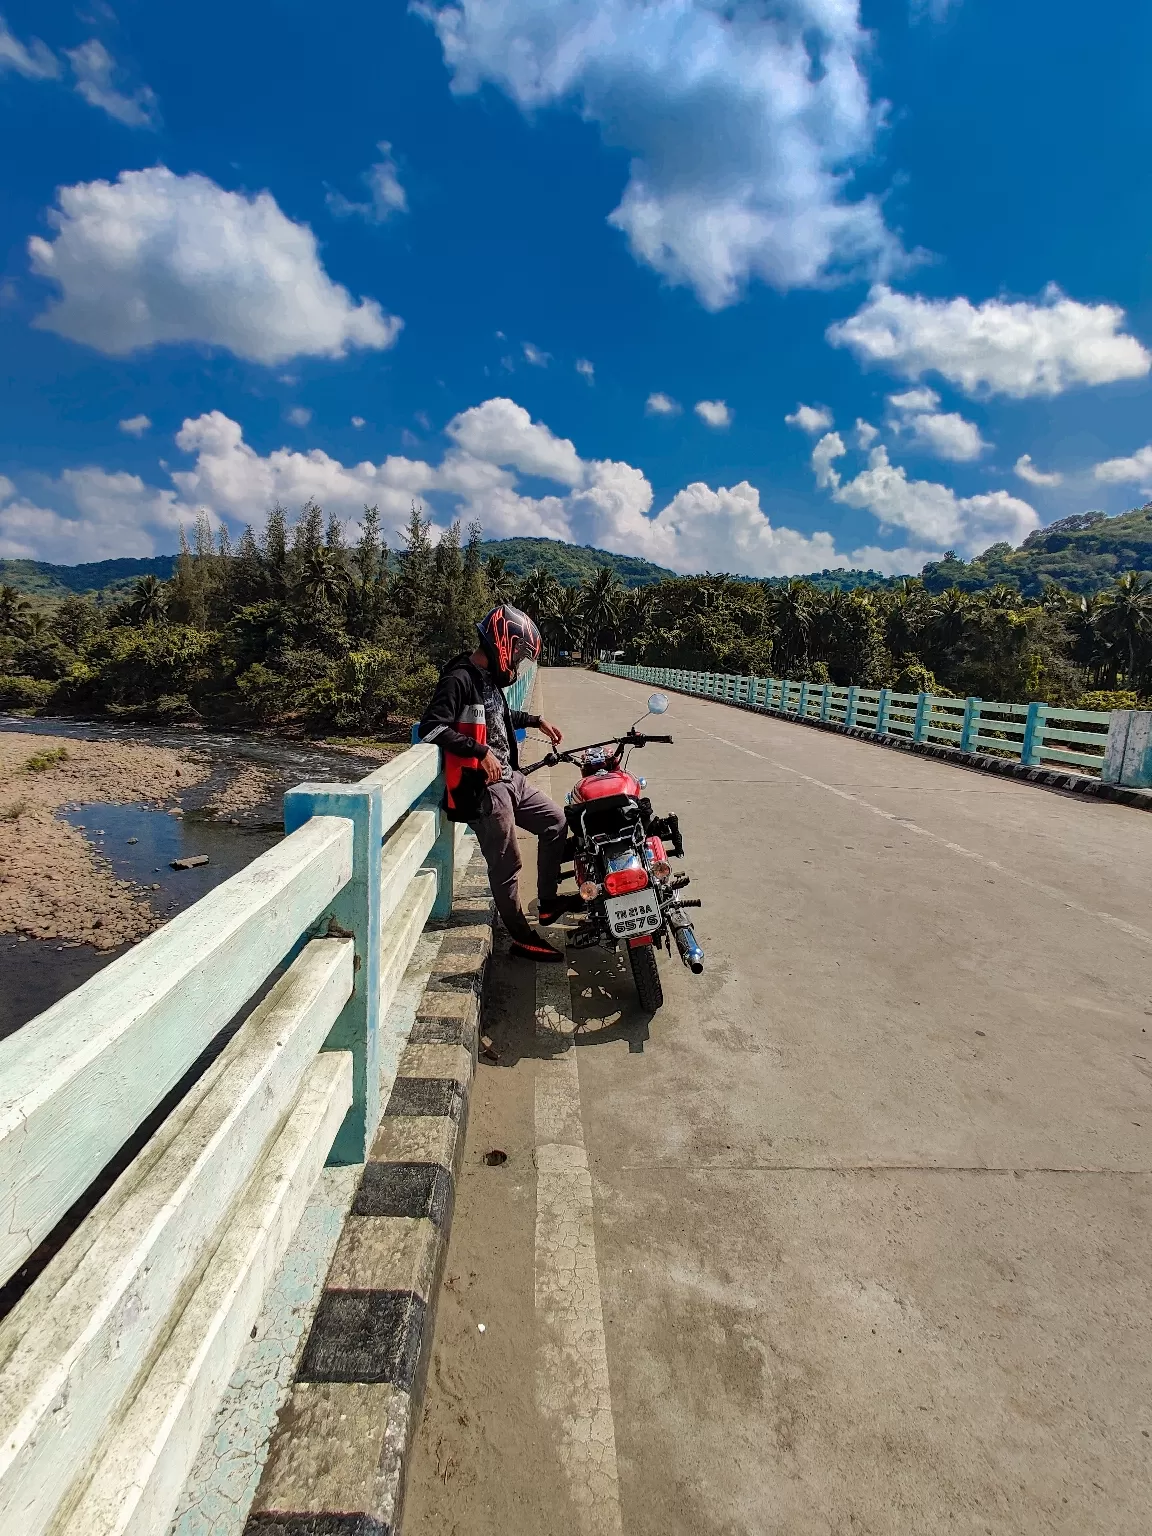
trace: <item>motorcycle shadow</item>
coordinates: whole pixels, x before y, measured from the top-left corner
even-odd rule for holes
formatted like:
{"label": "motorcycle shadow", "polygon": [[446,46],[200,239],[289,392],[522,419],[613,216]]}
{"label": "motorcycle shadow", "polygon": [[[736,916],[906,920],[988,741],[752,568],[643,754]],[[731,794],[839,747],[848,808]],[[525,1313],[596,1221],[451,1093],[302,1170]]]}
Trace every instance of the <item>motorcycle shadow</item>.
{"label": "motorcycle shadow", "polygon": [[625,1040],[630,1054],[642,1054],[650,1033],[649,1025],[653,1016],[640,1008],[626,955],[595,948],[568,951],[572,1000],[575,1044],[579,1047],[610,1045]]}

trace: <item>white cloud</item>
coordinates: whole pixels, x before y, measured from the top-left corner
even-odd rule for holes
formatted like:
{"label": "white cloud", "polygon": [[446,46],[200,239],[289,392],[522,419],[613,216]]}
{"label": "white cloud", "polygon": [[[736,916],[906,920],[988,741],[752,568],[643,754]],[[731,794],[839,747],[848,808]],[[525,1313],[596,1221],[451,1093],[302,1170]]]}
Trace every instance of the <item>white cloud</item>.
{"label": "white cloud", "polygon": [[853,274],[883,276],[902,262],[899,244],[885,226],[879,199],[872,194],[853,199],[849,167],[868,156],[885,108],[870,101],[862,62],[871,45],[855,0],[780,0],[768,7],[751,0],[647,0],[417,0],[415,8],[435,26],[457,92],[474,92],[486,81],[498,86],[527,113],[546,105],[570,104],[601,127],[606,144],[623,149],[630,157],[630,181],[610,221],[626,234],[634,255],[672,283],[691,286],[705,307],[717,309],[734,302],[753,276],[781,289],[824,285]]}
{"label": "white cloud", "polygon": [[975,307],[967,298],[937,300],[900,294],[884,286],[875,287],[858,313],[829,327],[826,338],[834,345],[848,347],[861,362],[878,363],[913,380],[932,370],[970,394],[1001,394],[1016,398],[1054,396],[1077,385],[1095,385],[1146,376],[1152,366],[1152,355],[1133,337],[1120,331],[1125,312],[1116,306],[1079,304],[1051,284],[1039,304],[990,299]]}
{"label": "white cloud", "polygon": [[119,420],[119,430],[127,435],[140,438],[152,427],[151,419],[142,413],[130,418]]}
{"label": "white cloud", "polygon": [[542,423],[533,423],[528,411],[508,398],[494,398],[461,413],[444,429],[455,444],[476,459],[516,469],[521,473],[550,479],[569,486],[577,486],[584,481],[584,467],[571,440],[558,438]]}
{"label": "white cloud", "polygon": [[946,20],[951,11],[960,5],[961,0],[910,0],[910,13],[913,21],[930,20],[939,23]]}
{"label": "white cloud", "polygon": [[681,406],[673,398],[662,392],[654,392],[649,395],[646,404],[646,414],[653,415],[672,416],[680,414]]}
{"label": "white cloud", "polygon": [[311,229],[288,220],[267,191],[250,197],[226,191],[198,173],[180,177],[161,166],[122,173],[116,183],[98,181],[62,188],[49,218],[58,232],[52,241],[33,236],[28,245],[34,272],[59,284],[62,292],[36,323],[114,356],[169,342],[197,342],[221,347],[255,362],[272,365],[300,355],[342,357],[352,348],[384,349],[394,343],[402,322],[385,314],[374,299],[354,302],[347,290],[326,276]]}
{"label": "white cloud", "polygon": [[33,80],[57,79],[62,69],[59,62],[49,48],[39,39],[32,39],[26,44],[19,41],[9,29],[4,18],[0,15],[0,76],[11,71]]}
{"label": "white cloud", "polygon": [[1114,458],[1097,464],[1094,469],[1095,479],[1108,483],[1118,483],[1135,482],[1152,484],[1152,443],[1130,456]]}
{"label": "white cloud", "polygon": [[785,416],[785,422],[813,435],[828,430],[833,424],[833,414],[824,407],[815,407],[804,404],[799,404],[794,412]]}
{"label": "white cloud", "polygon": [[348,199],[336,190],[329,190],[326,197],[327,204],[336,217],[358,216],[373,224],[382,224],[395,214],[406,212],[408,208],[407,195],[399,179],[398,168],[391,152],[391,143],[382,141],[377,145],[381,158],[360,177],[369,189],[370,197],[367,202],[356,202]]}
{"label": "white cloud", "polygon": [[888,404],[894,410],[901,413],[934,412],[940,403],[940,397],[936,391],[926,387],[921,387],[888,396]]}
{"label": "white cloud", "polygon": [[847,450],[839,433],[831,432],[821,437],[812,450],[811,461],[817,484],[820,489],[835,489],[840,483],[839,473],[833,466],[836,459],[844,456]]}
{"label": "white cloud", "polygon": [[695,412],[706,424],[715,429],[728,428],[733,418],[733,413],[724,401],[720,400],[713,401],[701,400],[694,407]]}
{"label": "white cloud", "polygon": [[1014,471],[1017,476],[1032,485],[1052,487],[1059,486],[1063,481],[1063,475],[1057,472],[1043,472],[1035,466],[1029,454],[1023,454],[1017,460],[1014,466]]}
{"label": "white cloud", "polygon": [[594,382],[594,366],[591,361],[584,359],[578,359],[575,364],[576,371],[591,384]]}
{"label": "white cloud", "polygon": [[525,359],[530,365],[540,367],[547,367],[551,359],[551,355],[543,351],[530,342],[522,342],[522,351]]}
{"label": "white cloud", "polygon": [[868,468],[833,491],[835,501],[872,513],[883,528],[902,528],[926,543],[941,548],[950,547],[974,554],[1002,539],[1016,545],[1040,523],[1032,506],[1002,490],[959,498],[950,488],[934,482],[910,480],[902,467],[891,465],[884,445],[878,445],[869,453]]}
{"label": "white cloud", "polygon": [[150,488],[139,476],[91,467],[65,471],[58,479],[42,481],[35,496],[8,496],[0,507],[0,556],[7,558],[33,558],[69,563],[127,556],[147,556],[174,549],[181,524],[192,524],[198,508],[184,503],[174,491]]}
{"label": "white cloud", "polygon": [[364,427],[365,423],[365,418],[357,415],[351,418],[351,425],[358,430]]}
{"label": "white cloud", "polygon": [[287,418],[290,423],[298,427],[305,427],[312,421],[313,413],[311,409],[303,406],[296,406],[288,411]]}
{"label": "white cloud", "polygon": [[870,448],[880,435],[879,429],[867,421],[861,418],[857,418],[855,424],[855,431],[854,435],[856,444],[859,448],[866,450]]}
{"label": "white cloud", "polygon": [[156,128],[160,121],[155,93],[148,86],[140,86],[129,94],[117,88],[117,80],[121,73],[112,57],[100,41],[93,39],[72,50],[65,51],[76,79],[75,89],[88,104],[106,112],[110,116],[128,127]]}

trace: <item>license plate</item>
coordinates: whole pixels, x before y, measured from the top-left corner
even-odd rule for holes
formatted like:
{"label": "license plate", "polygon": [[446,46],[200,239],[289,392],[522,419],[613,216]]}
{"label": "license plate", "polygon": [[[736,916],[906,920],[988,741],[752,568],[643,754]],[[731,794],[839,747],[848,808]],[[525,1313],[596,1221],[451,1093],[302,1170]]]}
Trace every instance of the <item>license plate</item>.
{"label": "license plate", "polygon": [[606,913],[610,929],[615,936],[624,936],[655,932],[663,925],[658,903],[651,887],[626,896],[605,898]]}

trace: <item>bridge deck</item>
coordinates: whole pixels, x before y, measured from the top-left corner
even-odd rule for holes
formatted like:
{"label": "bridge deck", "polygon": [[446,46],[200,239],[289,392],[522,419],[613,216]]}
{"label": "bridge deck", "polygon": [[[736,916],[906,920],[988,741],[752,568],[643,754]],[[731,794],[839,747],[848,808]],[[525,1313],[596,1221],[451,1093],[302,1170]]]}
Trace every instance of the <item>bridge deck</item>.
{"label": "bridge deck", "polygon": [[[1152,1501],[1152,1284],[1146,1251],[1152,1204],[1152,819],[1117,806],[1080,801],[678,696],[664,721],[677,743],[639,756],[656,806],[680,811],[709,969],[698,979],[664,959],[666,1006],[649,1027],[637,1013],[624,974],[597,951],[575,955],[571,983],[581,1116],[572,1138],[587,1149],[616,1468],[580,1452],[581,1426],[605,1422],[578,1394],[596,1372],[568,1371],[569,1433],[557,1435],[553,1389],[559,1317],[548,1310],[535,1166],[542,1090],[559,1048],[532,1028],[532,975],[509,964],[495,975],[493,1028],[502,1068],[480,1069],[406,1535],[548,1532],[713,1533],[717,1536],[1144,1531]],[[574,671],[544,674],[545,710],[578,743],[641,714],[646,687]],[[483,1168],[479,1154],[494,1144],[511,1153],[503,1171]]]}

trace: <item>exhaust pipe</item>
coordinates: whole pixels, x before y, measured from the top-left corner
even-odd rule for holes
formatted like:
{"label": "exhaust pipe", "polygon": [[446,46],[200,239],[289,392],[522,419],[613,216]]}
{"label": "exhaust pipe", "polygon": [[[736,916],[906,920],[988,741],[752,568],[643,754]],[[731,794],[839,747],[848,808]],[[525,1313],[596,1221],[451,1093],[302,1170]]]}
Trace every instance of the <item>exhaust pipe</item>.
{"label": "exhaust pipe", "polygon": [[674,932],[676,943],[683,960],[694,974],[701,974],[704,968],[704,953],[697,942],[692,928],[686,924],[675,926]]}

